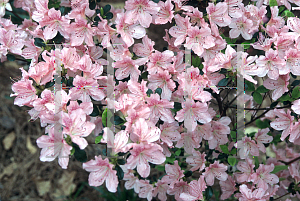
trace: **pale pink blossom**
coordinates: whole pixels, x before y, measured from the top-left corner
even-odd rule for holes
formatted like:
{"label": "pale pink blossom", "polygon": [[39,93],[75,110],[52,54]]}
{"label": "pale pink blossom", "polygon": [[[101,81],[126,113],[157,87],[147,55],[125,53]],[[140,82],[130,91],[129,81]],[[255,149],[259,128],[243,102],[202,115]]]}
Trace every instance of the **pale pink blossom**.
{"label": "pale pink blossom", "polygon": [[189,99],[182,103],[182,108],[184,108],[177,112],[175,119],[180,122],[184,121],[185,126],[188,130],[193,131],[194,131],[197,125],[197,121],[203,124],[210,122],[212,119],[212,118],[208,112],[208,106],[206,103],[196,102],[196,104],[193,100]]}
{"label": "pale pink blossom", "polygon": [[242,11],[239,7],[242,3],[242,0],[225,0],[226,4],[227,2],[228,8],[228,14],[233,18],[239,18],[243,16],[243,12]]}
{"label": "pale pink blossom", "polygon": [[297,49],[291,48],[287,50],[286,49],[285,54],[286,66],[289,68],[291,73],[295,75],[300,75],[300,65],[299,61],[300,57],[300,51]]}
{"label": "pale pink blossom", "polygon": [[164,154],[163,156],[162,149],[159,145],[151,143],[152,144],[146,144],[140,143],[142,144],[134,144],[132,145],[133,149],[129,151],[131,154],[127,160],[127,164],[126,165],[128,169],[132,169],[136,167],[137,167],[137,171],[141,176],[145,178],[149,176],[150,172],[150,166],[148,162],[150,162],[154,164],[162,164],[165,160],[166,158]]}
{"label": "pale pink blossom", "polygon": [[219,161],[215,161],[212,165],[211,163],[210,166],[205,168],[205,172],[203,174],[205,177],[206,183],[208,186],[212,186],[214,183],[214,179],[216,178],[221,181],[226,181],[228,177],[228,174],[226,173],[227,167],[226,165],[222,164],[219,163]]}
{"label": "pale pink blossom", "polygon": [[235,186],[236,183],[235,182],[233,178],[231,177],[233,176],[228,176],[227,180],[225,181],[220,181],[219,184],[220,182],[221,192],[222,190],[221,200],[225,200],[229,198],[230,198],[230,196],[238,189]]}
{"label": "pale pink blossom", "polygon": [[249,189],[246,184],[242,184],[239,188],[240,192],[241,192],[241,196],[239,197],[239,201],[266,201],[266,199],[262,198],[266,195],[269,195],[265,193],[266,189],[260,188],[258,188],[253,191],[253,188]]}
{"label": "pale pink blossom", "polygon": [[167,199],[167,191],[169,187],[169,185],[161,180],[160,180],[154,185],[156,186],[153,191],[153,195],[154,197],[158,195],[158,199],[162,201],[166,201]]}
{"label": "pale pink blossom", "polygon": [[174,12],[173,10],[174,6],[171,2],[171,0],[167,0],[166,2],[161,2],[163,1],[158,2],[158,6],[160,7],[159,12],[153,16],[153,21],[154,19],[155,24],[165,24],[169,22],[172,22],[172,20],[174,16],[173,14]]}
{"label": "pale pink blossom", "polygon": [[240,149],[239,151],[239,155],[241,159],[244,159],[248,157],[249,153],[253,156],[259,156],[259,149],[257,145],[254,140],[253,141],[250,137],[246,137],[246,136],[241,139],[243,140],[238,140],[237,143],[236,147]]}
{"label": "pale pink blossom", "polygon": [[267,134],[270,131],[269,128],[265,128],[267,129],[258,130],[258,131],[255,135],[254,139],[256,142],[259,149],[260,150],[264,153],[266,153],[266,149],[264,144],[266,144],[272,142],[273,138],[273,137]]}
{"label": "pale pink blossom", "polygon": [[271,185],[275,184],[279,182],[279,179],[277,175],[269,173],[272,172],[274,169],[274,165],[273,163],[270,165],[266,165],[260,164],[259,167],[253,175],[253,177],[252,181],[256,184],[257,184],[258,188],[263,188],[261,189],[267,190],[268,188],[268,184],[272,184]]}
{"label": "pale pink blossom", "polygon": [[188,33],[188,31],[191,27],[191,23],[189,21],[189,17],[187,16],[184,18],[182,17],[178,14],[176,14],[174,18],[177,26],[174,26],[169,29],[169,32],[171,36],[176,38],[174,42],[174,46],[177,46],[183,43],[185,40]]}
{"label": "pale pink blossom", "polygon": [[82,137],[87,137],[93,131],[95,127],[95,123],[87,122],[86,120],[86,116],[85,112],[81,109],[78,109],[71,112],[72,113],[67,113],[61,112],[61,120],[60,120],[63,126],[64,126],[63,131],[64,134],[68,134],[71,138],[73,142],[77,144],[80,148],[80,149],[84,149],[88,144],[86,140]]}
{"label": "pale pink blossom", "polygon": [[95,100],[100,101],[104,99],[105,95],[102,89],[100,89],[96,80],[92,78],[85,78],[78,75],[77,74],[73,81],[73,83],[74,87],[70,90],[70,95],[72,100],[74,100],[78,99],[84,102],[90,102],[91,100],[90,96],[91,97]]}
{"label": "pale pink blossom", "polygon": [[294,178],[297,184],[298,182],[299,184],[300,178],[300,174],[299,170],[300,170],[299,162],[295,162],[297,163],[293,162],[295,163],[290,164],[288,168],[289,172],[293,179]]}
{"label": "pale pink blossom", "polygon": [[267,25],[271,26],[274,25],[277,26],[275,27],[279,29],[281,28],[285,25],[285,21],[283,17],[278,16],[279,12],[279,10],[278,6],[274,6],[270,8],[271,10],[271,18],[267,24]]}
{"label": "pale pink blossom", "polygon": [[239,171],[241,171],[241,173],[235,173],[236,178],[239,183],[247,182],[251,182],[252,178],[252,175],[254,172],[253,168],[256,166],[253,164],[253,160],[250,158],[246,158],[246,160],[245,162],[241,161],[238,162],[237,166],[236,166]]}
{"label": "pale pink blossom", "polygon": [[207,3],[209,4],[207,8],[206,6],[206,10],[210,20],[210,22],[214,23],[219,26],[222,27],[228,26],[231,22],[231,18],[228,15],[228,7],[227,3],[223,2],[220,2],[215,5],[212,3]]}
{"label": "pale pink blossom", "polygon": [[138,143],[145,143],[145,144],[157,141],[160,138],[161,130],[155,126],[156,125],[149,121],[148,122],[144,119],[143,118],[139,118],[132,127],[133,129],[133,131],[131,133],[130,138],[133,142]]}
{"label": "pale pink blossom", "polygon": [[184,178],[184,170],[181,170],[180,165],[179,167],[178,162],[176,159],[174,162],[174,165],[166,164],[165,167],[166,175],[162,178],[162,182],[166,182],[166,183],[170,184],[169,188],[174,188],[175,183],[179,182],[179,181],[183,176]]}
{"label": "pale pink blossom", "polygon": [[178,122],[175,121],[171,123],[164,122],[162,125],[160,125],[161,134],[160,139],[170,147],[172,147],[173,143],[171,142],[176,141],[178,141],[181,137],[181,136],[178,130],[179,126]]}
{"label": "pale pink blossom", "polygon": [[239,35],[243,35],[242,36],[245,40],[249,40],[252,38],[251,29],[253,25],[252,21],[246,17],[244,16],[242,16],[238,18],[233,18],[229,27],[232,28],[229,32],[229,33],[230,38],[238,38]]}
{"label": "pale pink blossom", "polygon": [[[205,133],[204,136],[205,139],[208,140],[209,145],[209,149],[215,149],[218,145],[222,145],[227,143],[228,142],[228,138],[227,135],[230,134],[230,128],[228,125],[230,124],[231,120],[229,117],[223,117],[216,121],[211,121],[211,124],[212,132]],[[211,137],[212,135],[212,139]]]}
{"label": "pale pink blossom", "polygon": [[71,152],[72,146],[68,145],[64,139],[62,133],[60,132],[55,131],[55,127],[54,126],[50,127],[47,127],[45,132],[49,134],[47,135],[43,135],[36,140],[38,148],[42,148],[40,156],[40,160],[44,162],[47,161],[53,161],[57,156],[58,158],[58,162],[60,166],[64,169],[68,169],[67,168],[69,160],[69,156]]}
{"label": "pale pink blossom", "polygon": [[272,99],[275,101],[281,97],[285,92],[288,92],[288,88],[290,76],[291,75],[288,74],[284,75],[280,75],[276,80],[268,78],[263,82],[263,84],[266,88],[270,90],[275,90],[272,93]]}
{"label": "pale pink blossom", "polygon": [[180,194],[184,192],[188,193],[189,186],[187,182],[186,181],[180,180],[179,182],[175,183],[173,190],[172,188],[169,188],[167,191],[167,193],[170,195],[175,195],[175,199],[179,201],[183,201],[184,200],[180,198]]}
{"label": "pale pink blossom", "polygon": [[186,201],[203,200],[203,190],[204,192],[207,187],[206,184],[204,180],[204,176],[202,174],[198,180],[194,180],[189,183],[188,192],[184,192],[180,194],[180,198],[185,201]]}
{"label": "pale pink blossom", "polygon": [[149,98],[148,96],[146,99],[147,101],[147,105],[150,109],[151,110],[149,119],[155,124],[157,123],[159,119],[160,119],[165,122],[170,123],[174,122],[175,120],[173,115],[170,109],[174,107],[174,102],[170,102],[166,99],[160,99],[159,95],[156,92],[155,94],[151,94]]}
{"label": "pale pink blossom", "polygon": [[71,33],[70,38],[71,46],[79,46],[84,43],[85,43],[89,46],[94,46],[93,37],[95,35],[94,32],[94,28],[91,27],[91,24],[87,23],[87,20],[83,18],[75,18],[75,22],[71,23],[66,29],[67,32]]}
{"label": "pale pink blossom", "polygon": [[154,188],[152,184],[149,183],[149,180],[139,180],[140,186],[139,194],[138,194],[140,198],[147,198],[148,201],[151,201],[153,196],[153,192]]}
{"label": "pale pink blossom", "polygon": [[181,137],[177,142],[176,147],[180,148],[184,146],[184,150],[189,154],[191,154],[194,149],[194,148],[198,148],[200,147],[200,143],[202,140],[202,136],[200,136],[194,131],[189,131],[189,129],[186,133],[182,133],[181,136]]}
{"label": "pale pink blossom", "polygon": [[129,109],[127,112],[127,116],[125,118],[127,122],[123,125],[126,126],[126,131],[131,132],[132,126],[133,125],[134,125],[137,120],[141,118],[145,119],[149,119],[150,112],[150,108],[146,106],[140,105],[137,107],[134,108],[136,109]]}
{"label": "pale pink blossom", "polygon": [[300,114],[300,99],[296,100],[293,102],[293,104],[291,108],[295,113]]}
{"label": "pale pink blossom", "polygon": [[157,70],[159,73],[159,70],[168,70],[165,72],[167,72],[174,67],[173,66],[171,63],[174,56],[174,54],[173,52],[169,50],[165,50],[164,52],[160,52],[156,50],[155,51],[155,52],[150,55],[152,56],[149,56],[149,60],[150,60],[147,64],[147,72],[148,70],[149,74],[153,74],[157,73]]}
{"label": "pale pink blossom", "polygon": [[293,125],[294,117],[295,116],[291,116],[291,111],[289,110],[288,109],[286,113],[284,110],[280,110],[274,109],[274,113],[280,118],[276,118],[274,122],[273,120],[270,124],[271,127],[276,130],[283,130],[282,134],[280,139],[283,141],[290,133],[291,126]]}
{"label": "pale pink blossom", "polygon": [[49,11],[48,6],[48,0],[34,0],[35,5],[36,9],[33,13],[32,18],[34,20],[37,22],[41,21],[48,12]]}
{"label": "pale pink blossom", "polygon": [[116,192],[117,190],[118,184],[117,171],[112,169],[113,165],[109,163],[109,162],[108,158],[102,159],[101,156],[95,156],[95,160],[91,160],[85,163],[83,163],[83,167],[86,171],[91,172],[89,175],[89,185],[92,186],[101,186],[104,182],[105,180],[106,184],[106,188],[111,192]]}
{"label": "pale pink blossom", "polygon": [[33,101],[39,97],[36,94],[36,90],[33,85],[33,81],[27,78],[14,83],[12,86],[12,91],[16,93],[10,95],[10,97],[15,96],[16,96],[15,101],[14,99],[14,104],[20,106],[20,107],[25,105],[30,106],[32,106]]}
{"label": "pale pink blossom", "polygon": [[195,171],[199,169],[199,173],[200,172],[205,168],[205,164],[206,160],[205,158],[206,154],[205,153],[201,153],[198,151],[193,150],[192,152],[192,156],[190,156],[186,158],[186,162],[192,166],[194,166],[189,170],[194,171]]}
{"label": "pale pink blossom", "polygon": [[148,28],[150,25],[152,21],[152,15],[155,15],[160,9],[160,8],[157,4],[152,1],[148,0],[129,0],[125,2],[125,3],[126,15],[127,16],[125,21],[126,23],[130,23],[132,24],[138,21],[143,27]]}
{"label": "pale pink blossom", "polygon": [[152,53],[154,50],[155,41],[154,43],[151,39],[150,40],[146,34],[142,39],[142,45],[141,43],[135,44],[134,43],[133,50],[133,51],[137,56],[149,58],[149,57]]}

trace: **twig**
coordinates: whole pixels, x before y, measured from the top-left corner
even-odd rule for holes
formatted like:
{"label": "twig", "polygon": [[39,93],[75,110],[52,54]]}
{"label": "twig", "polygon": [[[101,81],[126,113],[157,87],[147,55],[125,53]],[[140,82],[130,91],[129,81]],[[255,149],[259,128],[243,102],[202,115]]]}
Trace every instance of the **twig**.
{"label": "twig", "polygon": [[300,156],[288,162],[283,161],[279,161],[281,162],[285,164],[285,165],[289,165],[294,162],[300,159]]}
{"label": "twig", "polygon": [[291,193],[289,192],[273,200],[277,200],[280,199],[285,196]]}

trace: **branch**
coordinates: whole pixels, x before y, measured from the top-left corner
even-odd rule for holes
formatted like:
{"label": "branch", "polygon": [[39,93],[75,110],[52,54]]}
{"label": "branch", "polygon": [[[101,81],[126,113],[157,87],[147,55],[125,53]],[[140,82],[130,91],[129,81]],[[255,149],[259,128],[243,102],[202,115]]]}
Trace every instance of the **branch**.
{"label": "branch", "polygon": [[285,196],[291,193],[289,192],[273,200],[277,200],[280,199]]}
{"label": "branch", "polygon": [[[242,108],[245,110],[267,110],[270,111],[268,110],[281,109],[288,108],[291,106],[289,105],[281,107],[267,108]],[[237,108],[233,106],[232,106],[228,106],[228,108]]]}
{"label": "branch", "polygon": [[285,165],[289,165],[294,162],[300,159],[300,156],[288,162],[283,161],[279,161],[281,162],[285,164]]}

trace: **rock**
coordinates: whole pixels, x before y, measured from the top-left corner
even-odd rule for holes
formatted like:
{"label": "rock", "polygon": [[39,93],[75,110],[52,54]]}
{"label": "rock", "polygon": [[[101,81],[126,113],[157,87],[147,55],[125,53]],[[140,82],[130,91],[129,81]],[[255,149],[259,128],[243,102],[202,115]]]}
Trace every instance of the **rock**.
{"label": "rock", "polygon": [[30,138],[30,136],[27,136],[26,145],[27,149],[29,150],[31,154],[33,154],[37,152],[37,148],[33,145],[32,144]]}
{"label": "rock", "polygon": [[5,138],[4,138],[2,142],[5,150],[8,150],[12,147],[13,143],[14,139],[15,141],[16,136],[14,132],[9,133]]}
{"label": "rock", "polygon": [[39,196],[42,196],[49,192],[51,188],[51,182],[49,181],[37,181],[36,184],[37,190],[39,194]]}

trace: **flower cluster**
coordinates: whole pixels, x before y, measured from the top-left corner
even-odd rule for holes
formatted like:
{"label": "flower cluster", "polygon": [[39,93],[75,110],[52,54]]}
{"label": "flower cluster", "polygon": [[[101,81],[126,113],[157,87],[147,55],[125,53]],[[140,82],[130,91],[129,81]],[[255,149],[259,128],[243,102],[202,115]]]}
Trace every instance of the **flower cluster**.
{"label": "flower cluster", "polygon": [[[219,185],[222,192],[220,199],[236,198],[241,201],[267,200],[291,193],[300,197],[298,184],[300,176],[299,156],[287,144],[300,144],[300,92],[298,88],[300,72],[300,20],[291,11],[291,4],[300,5],[297,1],[258,1],[244,6],[241,0],[227,0],[217,3],[205,2],[209,5],[203,9],[185,0],[169,0],[156,2],[149,0],[126,0],[124,9],[116,9],[108,5],[101,7],[98,3],[81,0],[62,1],[57,7],[49,8],[49,0],[34,0],[23,1],[15,0],[13,7],[25,9],[31,19],[25,19],[18,25],[9,19],[0,18],[0,58],[2,62],[18,56],[30,61],[29,70],[21,69],[23,77],[12,85],[15,106],[30,106],[29,114],[32,120],[39,118],[46,134],[37,139],[37,144],[41,149],[40,161],[52,161],[57,157],[60,167],[67,169],[70,155],[79,155],[89,144],[87,137],[94,136],[97,142],[106,145],[106,153],[88,161],[82,160],[84,169],[89,172],[89,186],[100,186],[105,182],[109,192],[116,192],[120,180],[125,180],[125,189],[134,189],[140,198],[167,200],[167,195],[174,195],[176,200],[208,200],[213,196],[211,191],[218,191],[214,186]],[[225,113],[231,106],[219,87],[223,81],[236,83],[236,75],[244,80],[251,95],[244,94],[244,102],[251,101],[248,109],[259,110],[263,101],[261,93],[268,94],[272,103],[263,115],[252,114],[251,123],[257,120],[258,131],[241,137],[236,136],[236,117]],[[163,39],[168,43],[168,48],[162,52],[154,48],[155,44],[145,32],[152,25],[170,24]],[[246,52],[236,50],[232,44],[239,38],[251,48]],[[152,166],[165,172],[158,180],[151,180]],[[7,0],[0,3],[0,17],[4,16],[4,9],[13,10]],[[274,156],[258,157],[267,152],[271,143]],[[185,56],[187,49],[193,56],[192,67]],[[116,70],[113,75],[106,69],[107,64]],[[229,38],[221,30],[229,26]],[[111,119],[112,115],[117,128],[114,134]],[[274,147],[281,141],[286,150]],[[61,87],[57,89],[57,79],[61,78]],[[255,88],[261,78],[263,86]],[[253,101],[260,105],[253,109]],[[57,41],[63,46],[57,49]],[[279,103],[284,106],[275,108]]]}

